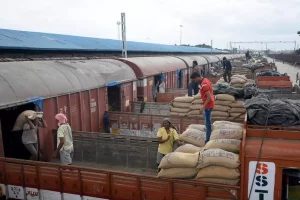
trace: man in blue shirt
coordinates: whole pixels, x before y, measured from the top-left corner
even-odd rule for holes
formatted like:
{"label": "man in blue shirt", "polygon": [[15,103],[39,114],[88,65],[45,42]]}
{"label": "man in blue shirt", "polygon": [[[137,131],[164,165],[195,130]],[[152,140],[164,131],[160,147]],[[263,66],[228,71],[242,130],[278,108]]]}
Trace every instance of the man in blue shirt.
{"label": "man in blue shirt", "polygon": [[231,76],[232,66],[230,61],[226,59],[228,58],[224,57],[223,60],[223,71],[224,71],[223,75],[224,81],[230,83],[231,81]]}

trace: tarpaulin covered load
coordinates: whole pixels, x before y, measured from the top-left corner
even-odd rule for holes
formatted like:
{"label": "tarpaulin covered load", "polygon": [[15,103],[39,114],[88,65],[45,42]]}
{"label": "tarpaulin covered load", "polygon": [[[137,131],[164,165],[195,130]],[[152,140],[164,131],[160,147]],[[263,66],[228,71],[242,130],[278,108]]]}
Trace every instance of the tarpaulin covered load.
{"label": "tarpaulin covered load", "polygon": [[273,126],[293,126],[300,125],[300,101],[295,100],[283,99],[270,99],[268,95],[261,94],[248,100],[247,99],[244,106],[247,108],[248,119],[251,124],[260,125],[265,125],[265,124]]}
{"label": "tarpaulin covered load", "polygon": [[213,91],[214,95],[221,94],[229,94],[237,98],[243,98],[244,96],[244,89],[242,88],[236,88],[232,87],[227,83],[220,83],[213,85]]}
{"label": "tarpaulin covered load", "polygon": [[286,72],[285,74],[282,74],[276,71],[263,71],[259,73],[258,72],[257,76],[286,76]]}

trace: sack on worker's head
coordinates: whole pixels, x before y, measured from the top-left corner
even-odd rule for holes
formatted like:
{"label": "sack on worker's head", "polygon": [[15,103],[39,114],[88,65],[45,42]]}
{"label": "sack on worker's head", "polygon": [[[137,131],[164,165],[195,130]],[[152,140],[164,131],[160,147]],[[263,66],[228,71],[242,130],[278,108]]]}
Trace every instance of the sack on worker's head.
{"label": "sack on worker's head", "polygon": [[218,94],[215,96],[215,100],[224,101],[231,101],[231,102],[235,101],[235,97],[231,95],[227,94]]}
{"label": "sack on worker's head", "polygon": [[215,103],[215,105],[220,105],[229,106],[232,102],[233,101],[228,101],[216,100]]}
{"label": "sack on worker's head", "polygon": [[215,126],[226,124],[234,125],[242,127],[244,127],[244,124],[239,123],[235,122],[225,121],[216,121],[212,124]]}
{"label": "sack on worker's head", "polygon": [[26,116],[30,118],[32,120],[34,120],[36,117],[36,112],[32,110],[27,110],[25,111],[24,111],[20,114],[19,115],[16,120],[12,131],[18,131],[23,130],[23,127],[26,121],[27,121],[25,117]]}
{"label": "sack on worker's head", "polygon": [[235,153],[239,153],[240,149],[241,140],[233,139],[218,139],[214,140],[210,140],[209,142],[207,142],[204,148],[205,150],[212,149],[222,149],[222,150]]}
{"label": "sack on worker's head", "polygon": [[185,96],[183,97],[179,97],[173,98],[175,99],[172,101],[176,102],[187,103],[192,103],[194,101],[194,97],[191,97]]}
{"label": "sack on worker's head", "polygon": [[208,183],[221,184],[226,185],[230,185],[234,186],[238,185],[240,179],[231,180],[225,179],[209,178],[200,178],[196,180],[199,181]]}
{"label": "sack on worker's head", "polygon": [[230,124],[214,124],[213,126],[213,130],[224,129],[232,129],[239,130],[243,130],[243,127],[239,126],[240,125]]}
{"label": "sack on worker's head", "polygon": [[190,110],[192,111],[188,112],[188,116],[193,115],[202,115],[202,113],[200,113],[200,109],[198,110]]}
{"label": "sack on worker's head", "polygon": [[177,152],[173,152],[164,156],[160,163],[159,167],[158,168],[166,169],[171,168],[195,168],[197,165],[199,157],[199,152],[193,153],[195,154],[187,153]]}
{"label": "sack on worker's head", "polygon": [[213,111],[216,111],[227,112],[231,109],[230,108],[229,106],[219,105],[215,105],[213,109]]}
{"label": "sack on worker's head", "polygon": [[176,149],[175,152],[190,153],[194,153],[199,152],[203,149],[200,147],[198,147],[194,145],[190,144],[185,144],[181,146]]}
{"label": "sack on worker's head", "polygon": [[206,130],[206,126],[205,125],[195,124],[190,124],[188,127],[188,128],[193,129],[194,129],[205,132]]}
{"label": "sack on worker's head", "polygon": [[190,106],[189,109],[194,110],[196,110],[200,111],[200,109],[201,109],[203,105],[201,104],[194,104]]}
{"label": "sack on worker's head", "polygon": [[246,108],[232,108],[227,112],[232,113],[246,113]]}
{"label": "sack on worker's head", "polygon": [[209,166],[202,169],[201,168],[197,174],[196,179],[205,178],[216,178],[221,179],[234,180],[240,178],[240,171],[237,169],[233,169],[220,166]]}
{"label": "sack on worker's head", "polygon": [[190,108],[188,107],[192,104],[190,103],[188,103],[176,102],[172,102],[172,104],[170,104],[174,107],[179,108]]}
{"label": "sack on worker's head", "polygon": [[191,103],[194,104],[203,104],[203,103],[202,99],[196,99]]}
{"label": "sack on worker's head", "polygon": [[242,101],[237,101],[235,102],[234,102],[228,105],[232,108],[243,108],[244,106],[244,102]]}
{"label": "sack on worker's head", "polygon": [[161,169],[157,177],[160,178],[162,177],[167,178],[194,178],[197,174],[199,170],[200,169],[194,168],[170,168],[168,169]]}
{"label": "sack on worker's head", "polygon": [[242,139],[243,131],[244,130],[238,129],[216,129],[218,130],[213,130],[210,137],[210,140],[225,139],[236,139],[240,140]]}
{"label": "sack on worker's head", "polygon": [[188,108],[181,108],[171,107],[171,112],[184,113],[185,113],[185,114],[189,112],[191,110]]}
{"label": "sack on worker's head", "polygon": [[216,111],[213,110],[212,113],[212,117],[229,117],[229,113],[228,112]]}
{"label": "sack on worker's head", "polygon": [[187,143],[192,144],[199,147],[203,147],[205,144],[206,137],[206,133],[204,131],[200,131],[196,129],[187,128],[189,129],[186,130],[179,136],[180,140],[181,140]]}
{"label": "sack on worker's head", "polygon": [[204,168],[210,166],[221,166],[229,168],[237,168],[240,164],[239,155],[234,153],[225,151],[220,149],[208,149],[210,150],[206,150],[200,154],[199,159],[199,163],[197,167],[198,168]]}
{"label": "sack on worker's head", "polygon": [[182,113],[174,112],[170,112],[170,116],[178,116],[182,117],[187,115],[187,113]]}

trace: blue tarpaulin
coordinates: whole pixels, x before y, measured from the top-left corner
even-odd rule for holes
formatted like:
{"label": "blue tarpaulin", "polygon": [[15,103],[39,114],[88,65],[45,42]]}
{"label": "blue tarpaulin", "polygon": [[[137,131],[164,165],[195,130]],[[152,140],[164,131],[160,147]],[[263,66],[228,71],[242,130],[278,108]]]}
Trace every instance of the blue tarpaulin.
{"label": "blue tarpaulin", "polygon": [[43,113],[43,102],[44,98],[42,97],[34,97],[36,98],[27,99],[28,104],[29,103],[33,103],[38,106],[39,106],[40,109]]}
{"label": "blue tarpaulin", "polygon": [[107,87],[114,86],[118,85],[120,83],[117,81],[113,81],[106,84]]}

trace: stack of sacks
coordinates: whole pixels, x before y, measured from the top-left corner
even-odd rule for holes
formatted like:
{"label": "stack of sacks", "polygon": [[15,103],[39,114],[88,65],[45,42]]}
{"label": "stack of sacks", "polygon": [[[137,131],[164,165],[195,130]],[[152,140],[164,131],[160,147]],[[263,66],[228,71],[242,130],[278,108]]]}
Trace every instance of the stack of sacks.
{"label": "stack of sacks", "polygon": [[190,112],[188,113],[188,117],[192,117],[196,118],[194,117],[201,118],[202,120],[203,116],[201,112],[200,114],[200,109],[202,108],[203,104],[203,102],[200,95],[196,95],[195,97],[194,95],[194,100],[190,106],[189,109],[190,107]]}
{"label": "stack of sacks", "polygon": [[177,97],[172,101],[171,106],[170,115],[173,116],[186,116],[190,110],[191,103],[194,101],[194,97]]}
{"label": "stack of sacks", "polygon": [[239,88],[243,88],[244,84],[247,83],[247,79],[248,80],[245,75],[234,75],[231,77],[231,81],[230,83],[232,86],[233,87]]}
{"label": "stack of sacks", "polygon": [[244,109],[244,102],[242,101],[237,101],[235,102],[234,102],[229,105],[230,107],[229,113],[230,117],[236,118],[245,119],[246,109],[245,107]]}
{"label": "stack of sacks", "polygon": [[[198,147],[202,147],[205,145],[206,135],[205,128],[204,130],[203,125],[197,125],[200,127],[196,127],[195,125],[191,125],[193,126],[188,127],[179,137],[180,140],[185,142],[185,143],[194,145]],[[203,128],[200,128],[201,127]]]}
{"label": "stack of sacks", "polygon": [[243,126],[245,125],[239,123],[224,121],[215,121],[213,124],[213,129],[210,138],[210,140],[223,139],[234,139],[241,140],[243,135],[243,130],[244,130]]}
{"label": "stack of sacks", "polygon": [[174,152],[168,154],[162,159],[160,164],[158,168],[162,170],[158,173],[158,177],[175,178],[195,178],[199,170],[197,168],[199,157],[199,152],[194,153],[194,154],[190,153]]}
{"label": "stack of sacks", "polygon": [[233,103],[235,101],[235,97],[231,95],[227,94],[219,94],[215,96],[215,104],[214,108],[212,112],[212,118],[215,119],[222,119],[222,118],[226,119],[230,116],[229,115],[228,111],[231,109],[229,105]]}

